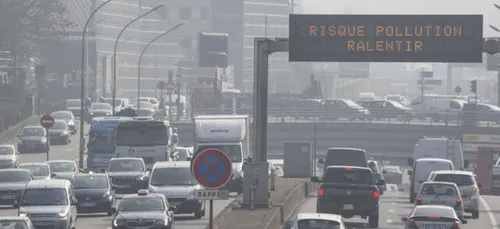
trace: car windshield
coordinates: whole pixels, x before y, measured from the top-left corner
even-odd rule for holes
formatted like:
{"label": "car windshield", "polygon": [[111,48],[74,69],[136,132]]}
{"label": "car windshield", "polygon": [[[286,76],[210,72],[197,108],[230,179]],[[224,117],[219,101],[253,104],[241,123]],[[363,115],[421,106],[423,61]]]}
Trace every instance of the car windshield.
{"label": "car windshield", "polygon": [[18,170],[20,171],[4,170],[0,170],[0,182],[5,183],[18,182],[23,183],[32,180],[29,173],[26,171]]}
{"label": "car windshield", "polygon": [[95,103],[91,105],[90,109],[93,110],[112,110],[112,106],[110,104],[104,103]]}
{"label": "car windshield", "polygon": [[431,216],[437,216],[451,218],[457,218],[455,212],[452,207],[448,208],[438,208],[430,206],[426,206],[425,205],[421,206],[418,206],[414,208],[412,213],[409,215],[418,217],[422,216],[426,217]]}
{"label": "car windshield", "polygon": [[66,122],[60,121],[57,121],[53,123],[55,124],[49,129],[54,130],[63,130],[67,129],[67,125]]}
{"label": "car windshield", "polygon": [[153,211],[157,211],[161,212],[165,211],[165,205],[163,201],[160,197],[156,196],[149,196],[147,197],[138,197],[126,198],[121,201],[118,210],[120,212],[138,212]]}
{"label": "car windshield", "polygon": [[3,219],[1,220],[0,221],[0,228],[5,229],[30,229],[30,228],[24,220],[20,220],[12,219],[13,220],[7,219]]}
{"label": "car windshield", "polygon": [[45,136],[45,133],[43,129],[41,128],[25,128],[23,131],[22,136]]}
{"label": "car windshield", "polygon": [[143,164],[142,161],[136,160],[114,160],[110,162],[108,170],[110,172],[131,172],[129,171],[135,172],[144,171],[145,169]]}
{"label": "car windshield", "polygon": [[17,168],[27,169],[30,171],[33,176],[48,176],[49,174],[49,169],[47,165],[29,164],[22,164]]}
{"label": "car windshield", "polygon": [[59,119],[68,120],[72,119],[72,117],[71,113],[67,112],[55,112],[50,115],[55,119]]}
{"label": "car windshield", "polygon": [[189,167],[171,167],[167,168],[158,168],[153,171],[151,179],[151,185],[156,186],[180,185],[193,185],[197,184],[197,183],[193,176]]}
{"label": "car windshield", "polygon": [[15,153],[13,148],[9,146],[0,146],[0,155],[13,155]]}
{"label": "car windshield", "polygon": [[351,107],[359,107],[361,106],[356,103],[350,100],[344,100],[344,101],[346,104],[347,105]]}
{"label": "car windshield", "polygon": [[402,104],[396,101],[388,101],[392,104],[393,104],[394,107],[399,108],[405,108]]}
{"label": "car windshield", "polygon": [[73,184],[73,188],[76,189],[101,189],[108,188],[109,184],[107,179],[109,179],[107,177],[103,176],[76,176],[74,179]]}
{"label": "car windshield", "polygon": [[470,175],[465,175],[459,174],[461,175],[455,174],[438,174],[434,177],[433,181],[448,182],[454,183],[458,186],[470,186],[474,185],[474,181],[472,176]]}
{"label": "car windshield", "polygon": [[451,185],[445,184],[424,184],[421,189],[421,195],[430,195],[449,196],[457,196],[457,191],[455,187]]}
{"label": "car windshield", "polygon": [[49,165],[53,173],[54,172],[56,173],[61,172],[75,172],[76,170],[75,164],[72,162],[49,162]]}
{"label": "car windshield", "polygon": [[[215,147],[220,149],[228,155],[232,162],[241,162],[242,160],[242,156],[241,147],[238,145],[224,145],[220,146],[217,146]],[[200,152],[204,150],[209,148],[213,148],[215,146],[201,146],[200,148],[199,146],[198,152]]]}
{"label": "car windshield", "polygon": [[80,107],[81,105],[81,101],[79,100],[67,100],[66,102],[66,106],[69,107]]}
{"label": "car windshield", "polygon": [[188,150],[185,148],[178,148],[176,149],[178,160],[179,160],[183,161],[188,159],[189,155],[190,157]]}
{"label": "car windshield", "polygon": [[364,169],[339,168],[333,168],[329,167],[323,176],[322,181],[324,183],[333,183],[356,184],[373,184],[372,175],[370,170]]}
{"label": "car windshield", "polygon": [[65,189],[59,188],[44,188],[40,189],[26,189],[22,196],[21,206],[46,206],[63,205],[67,205],[68,201]]}
{"label": "car windshield", "polygon": [[341,229],[341,225],[340,222],[323,219],[300,219],[302,220],[298,220],[296,228],[301,229]]}

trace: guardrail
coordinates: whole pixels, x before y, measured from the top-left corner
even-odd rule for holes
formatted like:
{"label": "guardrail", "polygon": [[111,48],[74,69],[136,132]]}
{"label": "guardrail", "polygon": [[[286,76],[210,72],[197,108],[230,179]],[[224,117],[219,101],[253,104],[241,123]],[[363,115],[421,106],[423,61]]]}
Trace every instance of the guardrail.
{"label": "guardrail", "polygon": [[[468,113],[451,109],[417,109],[413,110],[393,109],[339,109],[317,108],[304,108],[285,107],[281,108],[268,108],[268,122],[319,122],[362,123],[380,123],[422,125],[436,125],[459,126],[464,123],[471,124],[475,124],[479,126],[494,127],[500,127],[500,112],[481,111],[477,111],[473,113]],[[196,110],[186,115],[180,116],[174,115],[169,119],[174,122],[190,122],[195,115],[231,115],[235,114],[242,115],[252,115],[252,109],[241,108],[237,109],[225,108],[227,109],[206,109]],[[164,117],[168,118],[168,114]]]}

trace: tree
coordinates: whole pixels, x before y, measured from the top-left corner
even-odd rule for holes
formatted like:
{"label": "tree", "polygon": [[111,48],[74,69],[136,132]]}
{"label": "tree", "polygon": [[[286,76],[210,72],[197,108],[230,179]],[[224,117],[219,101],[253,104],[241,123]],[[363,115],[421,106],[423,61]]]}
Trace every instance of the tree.
{"label": "tree", "polygon": [[12,55],[20,56],[28,53],[33,50],[37,40],[58,39],[61,31],[63,31],[72,25],[68,12],[66,1],[60,0],[0,0],[0,51],[10,51]]}

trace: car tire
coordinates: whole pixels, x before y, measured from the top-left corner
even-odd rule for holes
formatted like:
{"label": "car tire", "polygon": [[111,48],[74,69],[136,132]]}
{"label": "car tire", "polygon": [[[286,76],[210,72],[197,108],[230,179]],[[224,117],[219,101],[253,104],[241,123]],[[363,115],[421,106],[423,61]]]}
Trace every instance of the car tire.
{"label": "car tire", "polygon": [[107,216],[112,216],[113,214],[113,213],[110,208],[107,212]]}
{"label": "car tire", "polygon": [[472,218],[475,219],[479,219],[479,211],[477,210],[473,210],[472,213]]}
{"label": "car tire", "polygon": [[379,216],[380,215],[377,214],[369,216],[368,221],[369,227],[372,228],[378,228],[379,224]]}
{"label": "car tire", "polygon": [[203,210],[200,206],[200,210],[199,208],[194,214],[195,218],[197,219],[201,219],[203,217],[204,213],[204,208]]}

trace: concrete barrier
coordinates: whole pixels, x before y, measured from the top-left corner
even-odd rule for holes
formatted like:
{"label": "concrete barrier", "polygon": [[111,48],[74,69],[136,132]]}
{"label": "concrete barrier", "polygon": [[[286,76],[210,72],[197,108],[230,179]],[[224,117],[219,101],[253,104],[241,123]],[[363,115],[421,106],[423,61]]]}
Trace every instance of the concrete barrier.
{"label": "concrete barrier", "polygon": [[[213,228],[214,229],[216,229],[225,222],[230,215],[230,213],[237,207],[241,205],[239,204],[243,201],[243,197],[241,193],[240,195],[239,195],[221,211],[220,211],[218,215],[216,215],[213,219]],[[213,229],[209,228],[209,225],[208,226],[207,224],[206,229]]]}
{"label": "concrete barrier", "polygon": [[0,134],[0,144],[4,144],[6,143],[11,139],[15,138],[22,130],[25,126],[34,125],[38,125],[40,121],[40,117],[38,116],[32,116],[11,127],[5,131],[1,133]]}

